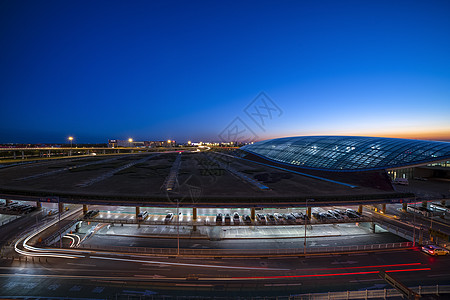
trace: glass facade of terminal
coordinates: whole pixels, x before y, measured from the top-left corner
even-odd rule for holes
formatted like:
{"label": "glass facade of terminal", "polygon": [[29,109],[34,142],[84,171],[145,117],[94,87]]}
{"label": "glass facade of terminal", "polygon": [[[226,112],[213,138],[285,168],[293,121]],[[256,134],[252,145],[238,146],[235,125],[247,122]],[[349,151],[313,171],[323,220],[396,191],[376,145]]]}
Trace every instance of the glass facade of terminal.
{"label": "glass facade of terminal", "polygon": [[335,171],[355,171],[385,169],[446,160],[450,158],[450,143],[446,142],[429,141],[389,138],[346,136],[301,136],[268,140],[259,142],[241,147],[240,149],[267,159],[286,164],[298,166],[304,168]]}

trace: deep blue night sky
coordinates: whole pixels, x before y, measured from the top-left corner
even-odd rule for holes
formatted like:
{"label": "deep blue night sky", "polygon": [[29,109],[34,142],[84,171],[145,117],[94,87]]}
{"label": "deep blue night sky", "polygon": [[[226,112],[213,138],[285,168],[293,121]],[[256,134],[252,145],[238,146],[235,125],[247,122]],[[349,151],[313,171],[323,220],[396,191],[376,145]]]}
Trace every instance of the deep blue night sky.
{"label": "deep blue night sky", "polygon": [[[77,143],[104,142],[109,138],[144,140],[219,140],[218,136],[237,116],[261,139],[293,135],[332,134],[391,136],[413,138],[450,139],[450,1],[86,1],[4,1],[0,3],[0,142],[66,142],[69,135],[73,135]],[[263,128],[257,126],[245,113],[244,109],[261,91],[265,92],[282,111],[267,122]]]}

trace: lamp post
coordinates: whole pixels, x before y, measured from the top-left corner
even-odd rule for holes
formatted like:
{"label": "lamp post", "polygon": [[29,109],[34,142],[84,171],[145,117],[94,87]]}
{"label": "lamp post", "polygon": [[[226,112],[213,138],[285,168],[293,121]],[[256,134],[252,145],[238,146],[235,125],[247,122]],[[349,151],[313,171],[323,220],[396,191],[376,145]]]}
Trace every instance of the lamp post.
{"label": "lamp post", "polygon": [[179,201],[177,198],[177,256],[181,255],[180,254],[180,247],[179,230],[180,223],[179,206]]}
{"label": "lamp post", "polygon": [[306,209],[305,222],[304,239],[304,253],[306,256],[306,230],[308,219],[308,201],[314,201],[314,199],[306,199],[305,202]]}
{"label": "lamp post", "polygon": [[69,156],[73,155],[72,154],[72,143],[74,138],[72,136],[68,136],[70,137],[68,138],[70,142],[71,146],[69,147],[71,148],[69,153],[71,154]]}
{"label": "lamp post", "polygon": [[129,147],[133,147],[132,146],[133,139],[131,138],[128,139],[129,145]]}

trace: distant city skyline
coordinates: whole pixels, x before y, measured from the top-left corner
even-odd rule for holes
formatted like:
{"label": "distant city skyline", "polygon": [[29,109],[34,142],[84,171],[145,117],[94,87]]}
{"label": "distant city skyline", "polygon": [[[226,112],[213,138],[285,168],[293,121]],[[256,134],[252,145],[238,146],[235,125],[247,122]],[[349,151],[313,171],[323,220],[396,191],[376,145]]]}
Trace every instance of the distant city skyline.
{"label": "distant city skyline", "polygon": [[[107,143],[108,139],[199,141],[217,141],[233,137],[233,130],[257,140],[289,136],[312,135],[355,135],[437,140],[450,140],[450,17],[450,1],[400,1],[396,2],[326,1],[309,2],[289,1],[168,1],[80,1],[71,3],[58,1],[2,1],[0,5],[0,100],[0,143],[69,143],[68,136],[74,136],[73,143]],[[274,106],[272,110],[261,108],[261,91]]]}

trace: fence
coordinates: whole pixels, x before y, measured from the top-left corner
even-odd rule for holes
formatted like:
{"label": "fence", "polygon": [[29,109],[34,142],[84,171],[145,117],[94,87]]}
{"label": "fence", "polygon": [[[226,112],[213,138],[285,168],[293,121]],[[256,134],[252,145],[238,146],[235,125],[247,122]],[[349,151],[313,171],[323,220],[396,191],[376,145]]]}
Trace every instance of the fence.
{"label": "fence", "polygon": [[[302,300],[306,299],[311,300],[336,299],[334,300],[345,299],[370,299],[374,298],[379,299],[386,299],[392,297],[402,297],[401,293],[395,289],[384,289],[382,290],[376,290],[354,291],[337,292],[302,294],[289,297],[290,300]],[[434,286],[420,286],[411,288],[412,290],[420,295],[431,295],[442,296],[442,294],[450,294],[450,285],[439,286],[438,284]]]}
{"label": "fence", "polygon": [[[166,248],[125,247],[115,246],[108,246],[107,250],[117,252],[128,252],[155,255],[165,255],[174,256],[178,255],[183,256],[258,256],[265,255],[269,256],[286,255],[300,255],[304,253],[304,248],[278,249],[186,249]],[[357,251],[373,251],[387,249],[404,248],[413,246],[411,242],[403,242],[401,243],[391,243],[385,244],[363,245],[345,246],[329,247],[313,247],[305,249],[307,254],[328,253],[350,252]],[[78,249],[85,249],[106,250],[96,245],[84,245]]]}
{"label": "fence", "polygon": [[7,224],[11,222],[16,220],[22,216],[20,215],[14,215],[14,217],[12,216],[6,220],[5,220],[0,223],[0,226],[2,226]]}

